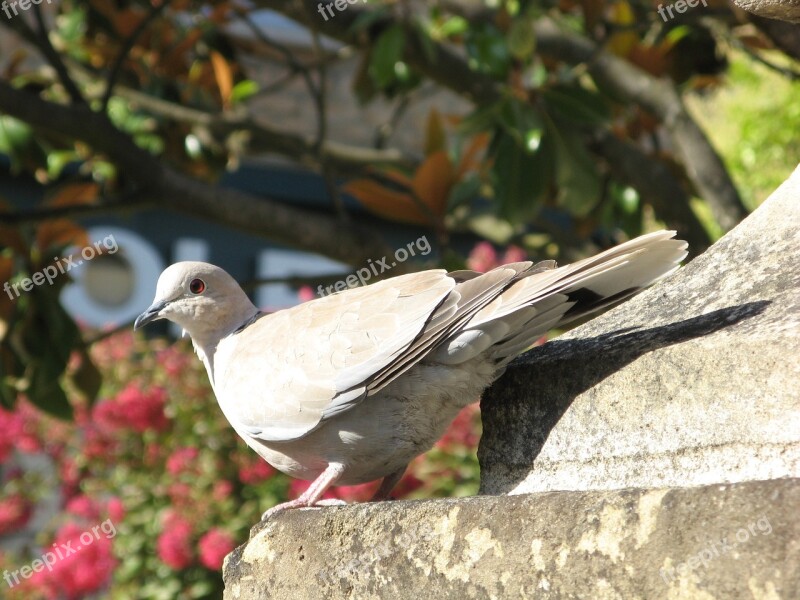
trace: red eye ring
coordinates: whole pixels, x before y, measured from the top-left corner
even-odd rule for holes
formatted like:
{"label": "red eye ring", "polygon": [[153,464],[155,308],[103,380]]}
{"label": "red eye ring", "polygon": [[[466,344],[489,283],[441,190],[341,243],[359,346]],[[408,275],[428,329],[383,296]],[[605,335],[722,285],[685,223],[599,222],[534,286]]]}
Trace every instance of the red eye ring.
{"label": "red eye ring", "polygon": [[206,290],[206,286],[203,280],[195,278],[191,281],[189,285],[189,289],[191,293],[197,295],[201,294]]}

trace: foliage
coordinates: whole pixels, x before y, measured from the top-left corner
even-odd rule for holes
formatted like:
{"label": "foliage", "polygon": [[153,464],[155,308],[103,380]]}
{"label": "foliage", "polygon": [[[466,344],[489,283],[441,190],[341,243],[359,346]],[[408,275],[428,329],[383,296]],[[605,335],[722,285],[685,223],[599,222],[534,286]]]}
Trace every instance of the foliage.
{"label": "foliage", "polygon": [[800,153],[800,105],[796,100],[800,92],[800,80],[792,81],[762,65],[755,64],[740,52],[733,56],[724,87],[694,98],[692,104],[693,111],[719,149],[748,206],[753,210],[785,180],[788,174],[796,167]]}
{"label": "foliage", "polygon": [[[91,408],[75,396],[76,420],[71,424],[42,415],[23,399],[12,413],[0,408],[0,425],[6,434],[0,441],[0,465],[6,479],[0,499],[0,537],[21,529],[30,517],[37,499],[56,494],[60,508],[47,531],[40,534],[37,546],[21,554],[0,556],[0,569],[17,570],[49,549],[54,542],[64,543],[110,518],[116,534],[102,535],[87,547],[57,562],[52,572],[44,570],[11,590],[11,598],[84,598],[101,589],[111,598],[141,599],[219,598],[222,590],[220,571],[224,556],[247,539],[248,530],[268,507],[300,494],[308,483],[291,480],[262,461],[237,436],[216,405],[204,369],[185,344],[166,346],[163,340],[148,342],[123,332],[94,345],[92,356],[103,374],[102,399]],[[396,497],[460,496],[477,493],[478,470],[475,455],[480,428],[476,404],[464,410],[435,449],[415,461],[397,488]],[[59,484],[55,486],[19,469],[21,454],[41,454],[50,458]],[[366,501],[375,490],[375,484],[335,488],[329,495],[351,501]]]}

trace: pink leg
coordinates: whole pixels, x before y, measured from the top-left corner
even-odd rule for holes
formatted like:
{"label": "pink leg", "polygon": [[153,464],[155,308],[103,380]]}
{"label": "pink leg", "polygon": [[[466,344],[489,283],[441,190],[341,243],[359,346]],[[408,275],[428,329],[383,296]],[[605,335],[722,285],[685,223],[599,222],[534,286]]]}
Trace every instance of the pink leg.
{"label": "pink leg", "polygon": [[323,494],[341,477],[345,470],[344,465],[337,463],[331,463],[317,478],[301,496],[294,500],[283,503],[275,506],[266,511],[262,516],[262,521],[270,518],[279,513],[289,509],[315,506]]}
{"label": "pink leg", "polygon": [[405,473],[407,466],[399,470],[384,477],[378,489],[373,496],[370,501],[381,501],[389,499],[389,495],[393,489]]}

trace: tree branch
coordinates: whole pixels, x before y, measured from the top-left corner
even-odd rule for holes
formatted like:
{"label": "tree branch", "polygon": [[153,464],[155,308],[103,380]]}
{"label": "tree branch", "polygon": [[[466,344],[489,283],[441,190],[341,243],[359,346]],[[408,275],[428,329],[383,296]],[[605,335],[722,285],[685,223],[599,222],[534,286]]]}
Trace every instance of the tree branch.
{"label": "tree branch", "polygon": [[136,182],[152,201],[166,208],[188,213],[271,239],[277,243],[322,254],[352,265],[360,265],[375,256],[385,256],[389,251],[383,239],[371,230],[318,213],[287,206],[272,200],[202,182],[176,171],[134,144],[130,137],[114,127],[105,115],[91,111],[86,105],[65,106],[46,101],[36,95],[16,89],[5,81],[0,81],[0,111],[24,121],[37,128],[60,133],[82,141],[108,156],[128,178]]}
{"label": "tree branch", "polygon": [[171,0],[163,0],[156,6],[152,6],[148,14],[144,17],[125,41],[111,69],[107,80],[105,92],[102,99],[101,106],[101,112],[105,112],[109,102],[113,94],[114,88],[124,62],[139,37],[150,24],[154,20],[158,17],[169,4]]}

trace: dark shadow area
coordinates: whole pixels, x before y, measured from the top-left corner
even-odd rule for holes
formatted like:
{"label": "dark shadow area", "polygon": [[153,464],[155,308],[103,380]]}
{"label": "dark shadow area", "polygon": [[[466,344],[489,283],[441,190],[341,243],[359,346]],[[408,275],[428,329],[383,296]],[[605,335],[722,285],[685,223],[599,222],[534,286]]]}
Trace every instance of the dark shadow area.
{"label": "dark shadow area", "polygon": [[[531,465],[541,451],[551,431],[578,396],[648,352],[711,334],[761,314],[771,302],[758,301],[720,309],[710,313],[661,326],[645,329],[637,327],[620,329],[591,338],[581,339],[554,340],[531,350],[511,364],[506,374],[484,393],[481,404],[484,431],[478,451],[480,466],[506,464],[517,466],[522,456]],[[515,482],[498,493],[506,493],[520,482]],[[484,440],[495,440],[490,448]]]}

